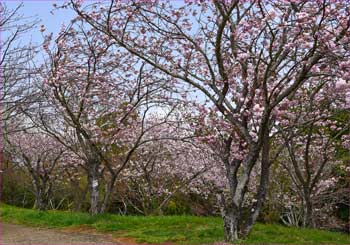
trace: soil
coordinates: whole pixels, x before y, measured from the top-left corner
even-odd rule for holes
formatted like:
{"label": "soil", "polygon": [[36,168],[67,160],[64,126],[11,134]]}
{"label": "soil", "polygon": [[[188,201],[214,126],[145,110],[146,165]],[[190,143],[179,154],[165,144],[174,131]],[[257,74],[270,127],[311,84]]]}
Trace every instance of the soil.
{"label": "soil", "polygon": [[100,244],[125,244],[130,242],[135,244],[133,239],[121,238],[123,237],[114,238],[111,233],[101,233],[97,232],[93,229],[86,227],[82,227],[67,229],[51,229],[35,227],[31,227],[27,226],[14,224],[4,223],[0,222],[0,245],[27,244],[39,244],[41,245],[48,244],[52,245],[57,244]]}

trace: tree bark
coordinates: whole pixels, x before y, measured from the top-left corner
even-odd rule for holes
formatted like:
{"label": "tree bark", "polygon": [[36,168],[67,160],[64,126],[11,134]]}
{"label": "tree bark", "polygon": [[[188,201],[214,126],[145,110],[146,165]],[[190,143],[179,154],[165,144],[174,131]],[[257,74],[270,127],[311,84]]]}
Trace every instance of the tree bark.
{"label": "tree bark", "polygon": [[315,226],[315,224],[313,214],[313,208],[311,198],[309,194],[309,191],[305,190],[303,194],[304,194],[303,212],[303,226],[305,227],[314,228]]}
{"label": "tree bark", "polygon": [[107,210],[110,198],[110,197],[112,193],[117,176],[113,175],[111,178],[110,182],[108,183],[106,187],[104,199],[100,210],[100,213],[104,213]]}
{"label": "tree bark", "polygon": [[42,210],[44,210],[43,195],[43,190],[39,187],[37,187],[36,193],[35,197],[36,197],[35,203],[34,207],[35,205],[35,209]]}
{"label": "tree bark", "polygon": [[[242,226],[242,217],[243,209],[242,205],[249,180],[251,171],[254,164],[256,162],[259,155],[259,148],[255,146],[251,148],[246,158],[243,162],[240,160],[235,159],[230,162],[229,158],[230,154],[230,147],[232,140],[226,140],[226,149],[223,160],[225,164],[226,172],[226,176],[228,180],[229,186],[229,197],[225,197],[223,193],[221,196],[221,209],[222,217],[224,222],[224,226],[225,242],[236,242],[244,234],[244,230]],[[238,175],[238,170],[240,166],[243,171],[239,177]]]}
{"label": "tree bark", "polygon": [[222,215],[224,223],[224,231],[225,241],[228,242],[234,242],[238,240],[239,238],[239,227],[240,217],[240,213],[238,208],[236,208],[231,204],[232,205],[225,206],[222,212]]}
{"label": "tree bark", "polygon": [[266,129],[263,141],[261,161],[261,168],[260,181],[258,191],[256,195],[256,202],[252,205],[252,209],[250,211],[249,217],[243,232],[244,236],[248,236],[252,229],[259,215],[265,201],[268,188],[270,167],[270,145],[268,131]]}
{"label": "tree bark", "polygon": [[94,160],[89,161],[88,177],[88,181],[90,194],[90,211],[89,209],[90,214],[95,215],[99,213],[99,183],[98,168],[99,166],[98,161]]}
{"label": "tree bark", "polygon": [[221,213],[224,223],[224,237],[226,242],[236,242],[239,238],[240,215],[240,211],[238,207],[232,202],[232,200],[227,201],[224,194],[222,192],[220,198]]}

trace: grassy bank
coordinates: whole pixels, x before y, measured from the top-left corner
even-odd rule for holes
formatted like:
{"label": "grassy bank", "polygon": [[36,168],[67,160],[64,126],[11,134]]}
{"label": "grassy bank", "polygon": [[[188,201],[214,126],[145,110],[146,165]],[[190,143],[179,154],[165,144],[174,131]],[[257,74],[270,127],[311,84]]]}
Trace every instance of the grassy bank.
{"label": "grassy bank", "polygon": [[[2,204],[1,203],[0,210],[1,221],[34,226],[40,226],[52,228],[72,228],[72,230],[78,227],[93,228],[102,232],[111,232],[117,237],[121,237],[134,238],[136,242],[145,243],[167,243],[190,244],[206,244],[210,243],[221,242],[223,237],[223,226],[221,218],[213,217],[175,216],[166,216],[162,217],[158,216],[145,217],[141,216],[121,216],[110,214],[106,214],[93,216],[83,213],[78,213],[59,211],[38,211],[27,209],[23,209]],[[275,243],[282,244],[350,244],[350,238],[348,235],[332,232],[308,229],[288,228],[280,225],[268,224],[256,224],[252,233],[248,238],[240,243],[249,244]]]}

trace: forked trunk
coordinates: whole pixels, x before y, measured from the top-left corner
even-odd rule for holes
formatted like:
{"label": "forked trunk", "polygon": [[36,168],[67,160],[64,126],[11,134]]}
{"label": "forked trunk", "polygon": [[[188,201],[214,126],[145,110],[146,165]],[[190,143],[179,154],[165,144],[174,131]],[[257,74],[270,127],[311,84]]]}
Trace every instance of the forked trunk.
{"label": "forked trunk", "polygon": [[260,181],[258,191],[256,197],[256,201],[252,206],[247,222],[244,227],[242,232],[243,236],[247,237],[251,231],[259,215],[265,201],[269,182],[270,170],[270,146],[268,132],[267,130],[263,141],[261,161],[261,168]]}

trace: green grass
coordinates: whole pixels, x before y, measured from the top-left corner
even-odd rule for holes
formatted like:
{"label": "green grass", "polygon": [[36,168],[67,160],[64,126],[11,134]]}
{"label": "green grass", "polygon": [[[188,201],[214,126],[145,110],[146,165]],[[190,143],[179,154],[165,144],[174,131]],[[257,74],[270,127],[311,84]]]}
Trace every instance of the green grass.
{"label": "green grass", "polygon": [[[206,244],[222,242],[223,238],[223,226],[221,218],[217,217],[176,216],[121,216],[110,214],[91,216],[85,213],[80,213],[60,211],[38,211],[19,208],[3,204],[1,204],[0,209],[1,220],[7,222],[36,226],[40,226],[52,228],[71,228],[78,227],[83,225],[104,232],[111,232],[117,237],[128,237],[135,238],[136,242],[145,243],[167,243],[190,244]],[[239,242],[245,244],[350,244],[350,238],[347,234],[310,229],[306,229],[290,228],[275,224],[256,224],[251,234],[247,239]]]}

